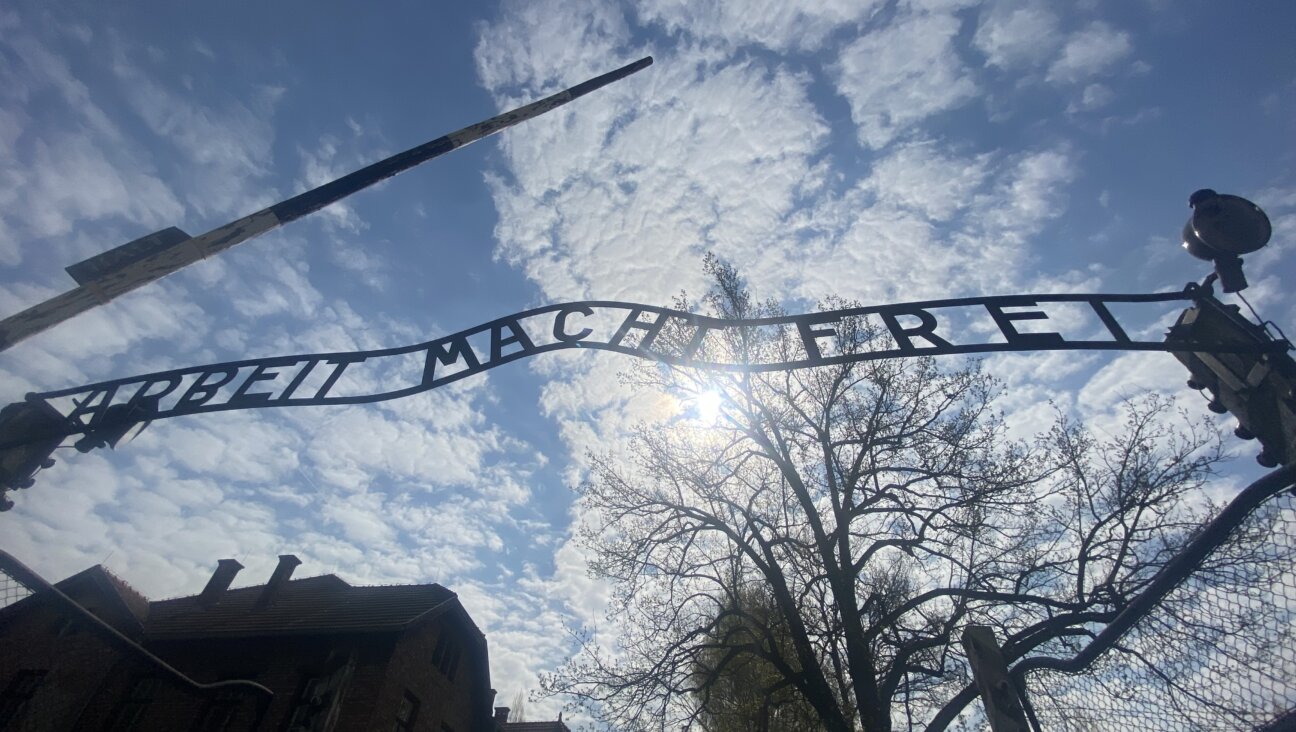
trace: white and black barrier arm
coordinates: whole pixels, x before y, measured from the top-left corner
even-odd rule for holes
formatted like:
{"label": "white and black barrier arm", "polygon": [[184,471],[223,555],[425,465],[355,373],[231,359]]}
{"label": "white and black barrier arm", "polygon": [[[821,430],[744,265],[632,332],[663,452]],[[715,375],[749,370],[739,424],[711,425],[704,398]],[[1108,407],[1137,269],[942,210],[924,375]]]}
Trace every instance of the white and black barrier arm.
{"label": "white and black barrier arm", "polygon": [[77,287],[0,321],[0,351],[86,311],[201,260],[286,224],[422,163],[550,111],[652,65],[653,57],[646,57],[545,98],[466,127],[390,157],[193,238],[172,226],[66,268],[78,283]]}

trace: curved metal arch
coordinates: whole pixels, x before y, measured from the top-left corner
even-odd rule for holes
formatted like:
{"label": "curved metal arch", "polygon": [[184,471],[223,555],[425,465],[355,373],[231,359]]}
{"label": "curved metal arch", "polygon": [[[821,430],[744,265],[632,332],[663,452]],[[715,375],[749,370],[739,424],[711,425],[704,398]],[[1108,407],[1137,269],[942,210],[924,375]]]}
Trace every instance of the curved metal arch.
{"label": "curved metal arch", "polygon": [[[1203,299],[1207,291],[1194,284],[1179,292],[1142,294],[1056,294],[973,297],[857,307],[732,321],[668,308],[618,301],[585,301],[547,305],[512,314],[431,341],[391,348],[256,358],[163,371],[28,395],[28,402],[71,401],[62,426],[65,435],[86,433],[127,418],[137,421],[239,409],[369,403],[404,397],[434,389],[513,361],[543,353],[574,348],[604,350],[678,366],[707,370],[768,372],[901,357],[1050,350],[1199,351],[1239,353],[1278,350],[1283,343],[1256,344],[1134,341],[1111,314],[1109,303],[1160,303]],[[708,360],[703,343],[713,333],[735,328],[791,328],[803,352],[790,360],[741,362]],[[334,393],[339,380],[355,364],[412,356],[422,361],[422,373],[395,388],[359,394]],[[1018,331],[1017,321],[1049,319],[1039,307],[1053,302],[1086,304],[1111,336],[1104,339],[1068,340],[1058,333]],[[849,318],[878,317],[895,347],[866,351],[834,351],[835,325]],[[934,310],[972,308],[995,323],[1000,341],[953,342],[941,333],[941,322]],[[674,320],[673,326],[693,329],[689,344],[681,349],[657,348],[656,335]]]}

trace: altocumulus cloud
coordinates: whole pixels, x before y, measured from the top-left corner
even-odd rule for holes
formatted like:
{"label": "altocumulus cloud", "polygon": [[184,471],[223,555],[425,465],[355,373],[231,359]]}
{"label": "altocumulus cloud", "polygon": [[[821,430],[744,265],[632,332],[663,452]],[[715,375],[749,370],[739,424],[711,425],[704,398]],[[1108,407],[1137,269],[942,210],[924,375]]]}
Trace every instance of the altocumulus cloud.
{"label": "altocumulus cloud", "polygon": [[[1111,288],[1108,269],[1067,265],[1041,236],[1056,236],[1089,173],[1084,146],[1064,128],[1049,129],[1032,119],[1118,103],[1123,84],[1115,70],[1133,54],[1133,34],[1117,24],[1035,1],[785,4],[770,7],[644,0],[620,16],[601,3],[596,12],[561,3],[533,3],[482,28],[476,56],[482,82],[505,107],[521,88],[548,88],[559,73],[533,53],[542,43],[562,47],[551,63],[560,65],[580,44],[589,57],[629,58],[650,50],[658,60],[652,71],[569,113],[505,136],[502,164],[487,175],[498,213],[496,254],[525,273],[550,300],[605,296],[656,302],[682,288],[699,295],[700,255],[711,250],[737,264],[757,292],[802,307],[830,293],[875,302],[966,294]],[[1184,399],[1173,364],[1154,357],[1131,357],[1105,369],[1106,356],[1067,356],[994,358],[1012,391],[1004,404],[1020,437],[1048,424],[1051,398],[1061,407],[1100,416],[1139,387],[1173,384],[1163,390]],[[569,481],[580,480],[584,452],[595,444],[612,451],[630,424],[662,414],[647,395],[630,393],[617,383],[618,360],[588,353],[538,358],[531,372],[548,379],[541,402],[571,452]],[[601,617],[598,583],[580,575],[585,558],[578,541],[562,541],[550,573],[536,567],[504,596],[520,591],[575,622],[615,629],[615,619]],[[514,638],[532,638],[539,649],[558,629],[546,612],[541,628],[501,613],[495,622]],[[512,42],[528,50],[519,63],[504,49]],[[1113,378],[1129,368],[1143,375],[1133,381]],[[547,666],[532,659],[526,677]],[[577,503],[573,523],[586,519]]]}
{"label": "altocumulus cloud", "polygon": [[[231,418],[184,420],[148,430],[126,450],[64,459],[6,519],[3,545],[57,578],[100,560],[154,597],[200,588],[216,557],[239,556],[248,566],[243,582],[263,581],[277,552],[297,552],[314,572],[338,571],[354,582],[443,581],[451,586],[504,550],[499,528],[516,526],[512,511],[526,502],[537,455],[528,445],[490,426],[482,411],[496,399],[485,378],[441,394],[367,410],[246,414]],[[283,180],[271,174],[277,113],[286,88],[268,72],[274,60],[264,59],[234,88],[200,98],[169,74],[167,52],[143,48],[112,28],[75,34],[55,16],[5,14],[5,55],[21,63],[0,65],[0,134],[4,138],[0,199],[4,203],[0,263],[8,267],[71,262],[128,238],[125,232],[181,224],[193,229],[247,212],[279,195]],[[199,266],[43,334],[5,353],[0,380],[10,401],[31,390],[118,374],[263,353],[347,349],[427,333],[429,322],[381,312],[369,320],[322,290],[304,231],[297,228]],[[349,128],[327,131],[305,162],[307,183],[350,164],[350,149],[328,141],[350,139]],[[48,284],[12,272],[0,298],[6,315],[57,292],[67,280],[50,276]],[[194,43],[201,65],[223,58],[221,45]],[[362,231],[366,222],[353,209],[341,222]]]}
{"label": "altocumulus cloud", "polygon": [[[1126,275],[1117,266],[1129,245],[1179,223],[1183,201],[1149,203],[1146,218],[1121,224],[1122,182],[1142,175],[1140,152],[1173,133],[1129,106],[1151,92],[1126,70],[1137,53],[1149,74],[1167,73],[1140,43],[1149,30],[1137,17],[1029,0],[722,3],[645,0],[623,4],[544,1],[496,5],[461,23],[457,73],[477,76],[474,102],[509,108],[651,52],[654,67],[454,158],[469,166],[495,215],[491,256],[417,260],[426,232],[391,229],[403,211],[382,210],[371,195],[209,261],[23,344],[0,360],[0,386],[10,402],[26,391],[239,357],[372,348],[416,342],[541,302],[600,297],[663,304],[682,289],[702,294],[701,258],[711,250],[739,266],[757,292],[799,310],[830,294],[876,302],[1038,290],[1179,288],[1200,269],[1180,260]],[[591,576],[575,531],[591,517],[564,489],[583,478],[588,448],[618,452],[628,428],[675,413],[669,398],[626,390],[616,378],[626,362],[612,354],[555,353],[419,397],[368,407],[251,412],[160,423],[123,451],[68,458],[5,519],[4,545],[57,577],[101,560],[154,595],[197,591],[218,556],[242,556],[247,583],[263,580],[280,551],[298,552],[312,571],[336,571],[355,582],[439,581],[456,590],[491,639],[493,680],[507,702],[570,652],[568,625],[616,627],[604,614],[609,588]],[[0,12],[0,181],[0,308],[12,312],[66,286],[61,266],[164,225],[201,229],[341,172],[414,135],[395,114],[352,118],[317,103],[337,92],[310,78],[309,56],[285,41],[283,57],[218,35],[139,41],[125,23],[71,23],[57,12]],[[1064,408],[1100,416],[1130,390],[1181,380],[1164,357],[993,358],[1011,391],[1004,406],[1023,436],[1048,417],[1050,398]],[[1296,310],[1282,286],[1283,245],[1256,257],[1256,298],[1289,323]],[[1246,181],[1285,237],[1293,231],[1292,180],[1249,177],[1240,168],[1228,179]],[[420,188],[432,175],[424,170],[391,183],[382,196],[417,190],[422,219],[471,201],[465,190]],[[448,307],[471,288],[419,289],[423,265],[449,268],[465,283],[482,276],[481,314]],[[1098,135],[1080,125],[1096,109],[1132,122]],[[446,84],[420,56],[411,75],[421,90]],[[357,390],[392,376],[356,368]],[[415,82],[383,95],[410,101]],[[533,708],[536,717],[557,714],[549,701]],[[420,120],[427,107],[392,107]]]}

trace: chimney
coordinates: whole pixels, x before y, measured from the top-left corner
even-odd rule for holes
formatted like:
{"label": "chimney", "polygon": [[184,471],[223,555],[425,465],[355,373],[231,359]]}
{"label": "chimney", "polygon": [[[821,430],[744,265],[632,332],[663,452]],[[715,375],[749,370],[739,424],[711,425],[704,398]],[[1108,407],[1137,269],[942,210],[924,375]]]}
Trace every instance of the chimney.
{"label": "chimney", "polygon": [[206,586],[198,596],[197,601],[200,606],[206,609],[213,607],[218,604],[221,598],[232,582],[237,573],[244,568],[236,559],[219,559],[217,567]]}
{"label": "chimney", "polygon": [[510,711],[510,707],[504,707],[498,706],[494,708],[494,720],[498,726],[507,723]]}
{"label": "chimney", "polygon": [[261,609],[269,607],[288,582],[294,570],[302,562],[294,555],[279,555],[279,562],[270,579],[262,591],[256,602],[256,608]]}

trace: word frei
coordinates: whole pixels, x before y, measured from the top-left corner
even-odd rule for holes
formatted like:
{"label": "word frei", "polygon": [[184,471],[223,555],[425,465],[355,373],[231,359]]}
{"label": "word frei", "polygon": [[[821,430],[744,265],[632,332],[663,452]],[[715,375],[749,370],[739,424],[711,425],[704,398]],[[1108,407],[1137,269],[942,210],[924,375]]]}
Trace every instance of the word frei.
{"label": "word frei", "polygon": [[[142,406],[149,419],[251,408],[364,403],[400,398],[441,387],[503,364],[542,353],[573,348],[611,351],[681,367],[716,370],[766,372],[899,357],[1034,350],[1185,350],[1185,344],[1133,340],[1113,315],[1108,304],[1160,303],[1193,298],[1189,292],[1134,295],[1020,295],[970,298],[850,308],[745,320],[727,320],[659,307],[612,301],[575,302],[545,306],[501,318],[436,340],[398,348],[260,358],[173,370],[113,380],[75,388],[28,395],[27,400],[44,400],[67,416],[70,431],[92,430],[112,404]],[[781,329],[796,346],[790,360],[759,360],[790,355],[787,348],[769,349],[739,361],[708,345],[725,330],[740,329]],[[1079,340],[1023,323],[1050,320],[1049,306],[1084,310],[1100,325]],[[839,331],[850,318],[872,320],[884,337],[868,348],[843,347]],[[676,337],[658,338],[668,327]],[[983,327],[965,327],[979,319]]]}

